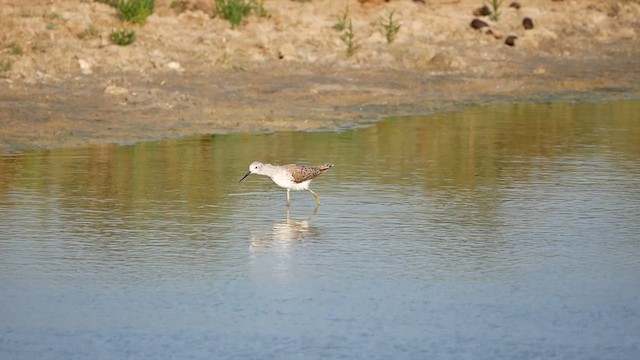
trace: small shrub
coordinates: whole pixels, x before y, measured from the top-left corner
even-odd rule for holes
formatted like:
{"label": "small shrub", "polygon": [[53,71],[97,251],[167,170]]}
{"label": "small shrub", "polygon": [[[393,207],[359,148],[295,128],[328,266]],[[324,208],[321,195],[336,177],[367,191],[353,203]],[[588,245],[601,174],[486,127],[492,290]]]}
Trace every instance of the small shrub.
{"label": "small shrub", "polygon": [[388,43],[392,43],[395,38],[398,32],[401,27],[401,24],[393,19],[394,13],[395,15],[395,10],[394,10],[390,12],[389,11],[386,21],[382,20],[381,23],[385,31],[385,36]]}
{"label": "small shrub", "polygon": [[342,31],[343,32],[340,38],[347,47],[346,52],[348,57],[352,56],[355,51],[356,44],[355,43],[355,34],[353,30],[352,21],[350,17],[348,4],[345,8],[345,11],[342,16],[334,26],[333,28],[338,31]]}
{"label": "small shrub", "polygon": [[120,46],[126,46],[131,44],[135,41],[136,35],[135,31],[131,30],[123,29],[113,30],[110,35],[111,40],[116,44]]}
{"label": "small shrub", "polygon": [[264,0],[215,0],[215,11],[217,15],[227,20],[231,23],[231,27],[234,28],[241,24],[242,20],[252,12],[260,17],[268,17],[269,15],[264,6]]}
{"label": "small shrub", "polygon": [[269,17],[269,14],[264,7],[264,0],[252,0],[253,6],[253,12],[259,17]]}
{"label": "small shrub", "polygon": [[9,46],[10,50],[12,55],[16,55],[18,56],[23,54],[23,50],[21,46],[15,42],[12,42]]}
{"label": "small shrub", "polygon": [[0,72],[7,72],[11,70],[12,66],[12,61],[10,60],[4,59],[0,59]]}
{"label": "small shrub", "polygon": [[242,0],[215,0],[215,4],[216,14],[227,20],[231,23],[231,27],[234,28],[240,24],[244,18],[244,17],[248,16],[252,9],[252,5],[250,1]]}
{"label": "small shrub", "polygon": [[153,12],[155,5],[155,0],[119,0],[116,6],[118,11],[119,17],[123,20],[136,24],[144,24],[146,20]]}
{"label": "small shrub", "polygon": [[348,21],[350,16],[349,11],[349,9],[348,4],[345,8],[345,11],[333,27],[335,30],[340,32],[344,30]]}
{"label": "small shrub", "polygon": [[498,21],[499,20],[500,12],[500,7],[502,4],[503,0],[489,0],[487,1],[489,8],[490,6],[491,12],[490,19],[494,21]]}
{"label": "small shrub", "polygon": [[341,37],[341,39],[345,44],[347,47],[346,52],[349,57],[353,55],[355,51],[355,34],[353,30],[352,23],[351,19],[348,19],[348,22],[347,22],[345,31]]}

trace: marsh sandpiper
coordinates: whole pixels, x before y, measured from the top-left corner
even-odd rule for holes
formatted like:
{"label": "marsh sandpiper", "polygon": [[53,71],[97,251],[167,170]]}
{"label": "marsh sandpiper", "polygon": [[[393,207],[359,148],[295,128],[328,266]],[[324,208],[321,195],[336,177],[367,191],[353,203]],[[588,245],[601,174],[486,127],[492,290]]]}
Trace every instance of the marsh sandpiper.
{"label": "marsh sandpiper", "polygon": [[269,177],[279,186],[287,189],[287,206],[290,206],[290,190],[307,190],[312,193],[319,206],[320,202],[319,196],[309,188],[310,182],[318,176],[334,166],[331,163],[315,166],[297,164],[279,165],[266,164],[256,161],[251,164],[247,173],[240,181],[244,180],[248,175],[253,174],[264,175]]}

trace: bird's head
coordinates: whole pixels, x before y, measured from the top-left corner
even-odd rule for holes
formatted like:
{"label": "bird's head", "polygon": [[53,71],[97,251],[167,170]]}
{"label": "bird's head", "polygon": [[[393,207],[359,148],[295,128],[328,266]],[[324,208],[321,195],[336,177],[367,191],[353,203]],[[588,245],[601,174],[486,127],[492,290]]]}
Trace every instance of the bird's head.
{"label": "bird's head", "polygon": [[240,182],[246,178],[249,175],[253,173],[257,173],[259,174],[264,165],[263,163],[255,161],[256,162],[251,163],[249,167],[249,170],[245,175],[239,182]]}

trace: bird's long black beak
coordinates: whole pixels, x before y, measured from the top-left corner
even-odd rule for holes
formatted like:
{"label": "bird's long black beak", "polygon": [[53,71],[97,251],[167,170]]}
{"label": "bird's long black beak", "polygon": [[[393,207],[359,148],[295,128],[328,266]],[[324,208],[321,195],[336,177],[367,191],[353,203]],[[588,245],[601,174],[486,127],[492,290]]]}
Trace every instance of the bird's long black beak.
{"label": "bird's long black beak", "polygon": [[248,172],[244,175],[245,176],[241,178],[239,182],[240,182],[246,178],[247,176],[251,174],[251,171]]}

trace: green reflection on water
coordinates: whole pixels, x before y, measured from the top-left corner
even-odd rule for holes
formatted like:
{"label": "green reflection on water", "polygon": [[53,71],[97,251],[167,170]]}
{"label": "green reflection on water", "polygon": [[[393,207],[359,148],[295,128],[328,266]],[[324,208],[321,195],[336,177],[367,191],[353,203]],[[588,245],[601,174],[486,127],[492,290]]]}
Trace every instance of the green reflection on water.
{"label": "green reflection on water", "polygon": [[[503,171],[516,169],[515,176],[527,178],[530,169],[535,169],[539,159],[603,152],[603,148],[617,155],[612,160],[632,168],[637,166],[640,153],[640,100],[600,103],[581,103],[521,104],[474,108],[463,111],[420,117],[390,119],[373,124],[367,128],[340,132],[255,134],[245,135],[221,135],[141,143],[131,146],[106,145],[75,149],[63,149],[6,154],[0,158],[0,202],[9,207],[13,200],[7,195],[15,190],[33,192],[58,198],[61,204],[81,198],[92,199],[91,206],[111,210],[143,209],[156,206],[154,202],[171,203],[190,211],[202,212],[203,206],[217,206],[234,200],[227,194],[240,192],[237,182],[250,162],[256,160],[275,163],[335,163],[334,175],[322,180],[331,183],[346,181],[368,181],[386,184],[416,185],[427,191],[475,188],[479,186],[496,187]],[[262,189],[272,185],[255,181],[243,189]],[[508,162],[501,161],[506,157],[519,160]]]}

